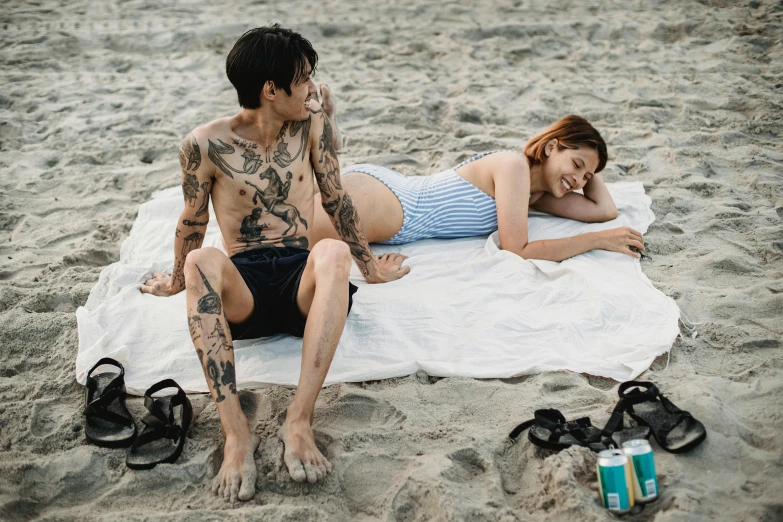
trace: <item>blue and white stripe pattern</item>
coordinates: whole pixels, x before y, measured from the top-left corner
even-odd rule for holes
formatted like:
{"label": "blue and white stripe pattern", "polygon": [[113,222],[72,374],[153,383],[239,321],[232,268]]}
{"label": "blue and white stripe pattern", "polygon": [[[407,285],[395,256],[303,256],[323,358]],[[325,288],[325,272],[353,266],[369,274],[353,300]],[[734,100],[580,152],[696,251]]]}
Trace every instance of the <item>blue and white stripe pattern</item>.
{"label": "blue and white stripe pattern", "polygon": [[497,213],[494,199],[456,173],[456,169],[497,150],[477,155],[461,163],[457,166],[429,176],[409,177],[387,168],[371,164],[361,164],[348,167],[343,173],[360,172],[374,177],[385,184],[399,198],[403,211],[403,224],[398,233],[383,244],[401,244],[428,238],[454,238],[489,234],[497,230]]}

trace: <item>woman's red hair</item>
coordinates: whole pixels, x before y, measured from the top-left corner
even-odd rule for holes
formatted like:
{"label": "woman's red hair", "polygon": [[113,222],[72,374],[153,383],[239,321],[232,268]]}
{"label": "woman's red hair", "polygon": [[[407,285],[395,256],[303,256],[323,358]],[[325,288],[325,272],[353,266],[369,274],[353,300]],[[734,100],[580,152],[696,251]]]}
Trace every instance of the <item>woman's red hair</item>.
{"label": "woman's red hair", "polygon": [[545,151],[546,144],[553,139],[557,139],[559,149],[572,149],[586,147],[596,150],[599,158],[599,162],[595,172],[599,172],[603,170],[606,164],[608,157],[606,144],[598,131],[584,118],[574,115],[570,115],[560,119],[548,127],[545,131],[531,139],[525,146],[524,152],[532,165],[544,163],[546,157]]}

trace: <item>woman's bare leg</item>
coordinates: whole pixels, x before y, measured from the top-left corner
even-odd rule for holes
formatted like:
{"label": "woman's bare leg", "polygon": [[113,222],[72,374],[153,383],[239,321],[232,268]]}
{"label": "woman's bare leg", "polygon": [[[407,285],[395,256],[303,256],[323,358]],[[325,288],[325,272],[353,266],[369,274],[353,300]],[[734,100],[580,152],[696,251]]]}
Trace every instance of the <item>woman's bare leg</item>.
{"label": "woman's bare leg", "polygon": [[[351,172],[342,177],[341,183],[344,189],[350,196],[356,209],[367,239],[369,243],[386,241],[399,232],[403,222],[403,214],[402,207],[398,199],[390,189],[380,181],[369,175],[357,172]],[[322,207],[320,193],[316,193],[314,201],[315,212],[311,238],[312,245],[325,238],[340,239],[329,217]]]}

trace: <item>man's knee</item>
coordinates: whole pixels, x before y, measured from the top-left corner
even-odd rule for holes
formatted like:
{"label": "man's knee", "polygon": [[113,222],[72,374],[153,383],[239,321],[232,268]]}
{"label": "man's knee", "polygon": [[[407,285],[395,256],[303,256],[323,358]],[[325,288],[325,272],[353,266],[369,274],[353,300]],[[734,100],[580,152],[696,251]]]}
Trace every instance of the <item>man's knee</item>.
{"label": "man's knee", "polygon": [[207,247],[194,250],[187,254],[184,267],[184,273],[187,287],[200,287],[204,286],[204,278],[208,278],[212,285],[220,276],[225,256],[220,250],[212,247]]}
{"label": "man's knee", "polygon": [[342,279],[347,279],[349,275],[351,266],[351,254],[348,245],[342,241],[329,239],[324,239],[316,244],[310,255],[314,263],[316,277],[330,277]]}

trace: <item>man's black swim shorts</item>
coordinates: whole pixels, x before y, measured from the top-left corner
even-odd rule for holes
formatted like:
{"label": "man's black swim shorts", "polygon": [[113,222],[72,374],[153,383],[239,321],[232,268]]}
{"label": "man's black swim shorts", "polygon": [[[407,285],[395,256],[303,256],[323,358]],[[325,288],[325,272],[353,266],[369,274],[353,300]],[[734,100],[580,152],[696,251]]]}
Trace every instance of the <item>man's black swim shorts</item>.
{"label": "man's black swim shorts", "polygon": [[[264,247],[239,253],[230,258],[245,282],[253,296],[255,305],[252,315],[241,325],[229,323],[231,333],[233,340],[251,339],[285,333],[300,337],[304,335],[305,321],[298,308],[296,298],[300,282],[310,251],[292,247]],[[359,289],[349,282],[349,312],[352,305],[352,296]]]}

